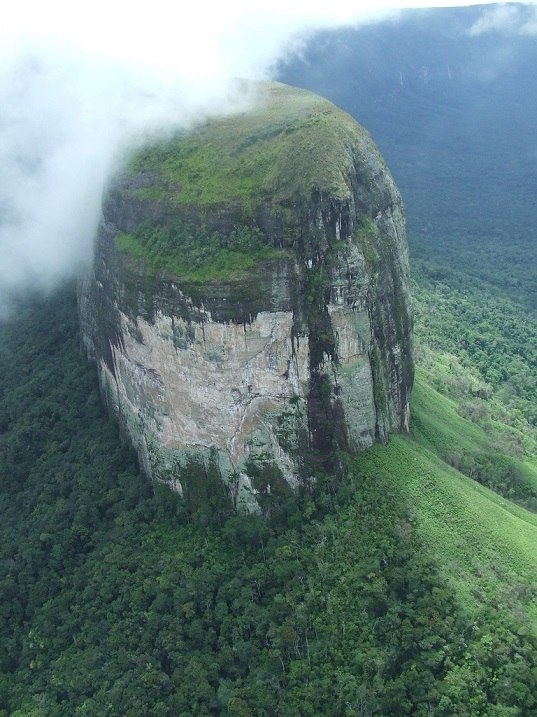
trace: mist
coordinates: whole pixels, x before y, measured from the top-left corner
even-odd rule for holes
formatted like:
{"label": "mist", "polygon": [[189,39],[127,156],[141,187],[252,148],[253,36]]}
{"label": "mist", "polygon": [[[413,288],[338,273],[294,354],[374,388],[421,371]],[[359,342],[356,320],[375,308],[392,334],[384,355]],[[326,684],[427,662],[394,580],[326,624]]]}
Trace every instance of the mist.
{"label": "mist", "polygon": [[[91,260],[93,239],[99,220],[102,195],[108,181],[130,148],[152,136],[193,124],[211,115],[232,111],[252,100],[239,92],[236,78],[269,79],[280,59],[300,51],[309,36],[318,29],[396,18],[395,3],[383,4],[340,2],[238,1],[217,5],[200,1],[182,12],[165,0],[138,8],[125,2],[95,2],[87,5],[51,3],[23,2],[6,12],[0,33],[0,316],[7,316],[14,297],[30,290],[49,291],[62,279],[79,273]],[[406,2],[405,6],[426,6],[432,3]]]}

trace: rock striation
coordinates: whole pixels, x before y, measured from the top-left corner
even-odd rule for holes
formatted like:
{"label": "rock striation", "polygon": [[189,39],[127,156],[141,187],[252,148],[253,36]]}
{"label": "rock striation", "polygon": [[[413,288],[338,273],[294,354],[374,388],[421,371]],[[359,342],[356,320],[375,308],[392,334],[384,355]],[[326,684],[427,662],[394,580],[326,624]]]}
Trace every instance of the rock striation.
{"label": "rock striation", "polygon": [[408,281],[408,257],[402,201],[392,178],[369,135],[352,118],[315,94],[280,84],[259,85],[255,106],[247,111],[209,121],[191,131],[147,147],[135,155],[113,183],[105,198],[92,271],[79,283],[79,306],[83,341],[90,356],[96,360],[104,399],[135,447],[147,475],[168,483],[192,504],[211,486],[222,485],[236,506],[250,510],[269,509],[274,496],[311,484],[320,470],[337,472],[338,450],[358,452],[408,426],[408,401],[413,379]]}

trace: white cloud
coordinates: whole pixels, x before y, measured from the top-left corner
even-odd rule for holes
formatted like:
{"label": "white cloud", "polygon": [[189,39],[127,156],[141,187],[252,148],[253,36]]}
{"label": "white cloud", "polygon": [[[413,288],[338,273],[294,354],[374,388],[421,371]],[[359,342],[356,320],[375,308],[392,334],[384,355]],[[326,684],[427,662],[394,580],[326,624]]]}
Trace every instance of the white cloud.
{"label": "white cloud", "polygon": [[507,31],[510,32],[519,27],[521,18],[520,8],[512,5],[498,5],[488,10],[484,11],[480,18],[475,22],[469,30],[469,35],[476,36],[488,32],[500,31],[503,32]]}
{"label": "white cloud", "polygon": [[504,4],[496,5],[483,11],[482,15],[472,26],[469,30],[469,35],[476,36],[486,33],[494,32],[507,34],[533,35],[537,34],[537,9],[532,7],[533,3],[517,4]]}
{"label": "white cloud", "polygon": [[532,13],[526,18],[525,22],[521,25],[520,30],[521,35],[533,36],[537,35],[537,9],[533,9]]}

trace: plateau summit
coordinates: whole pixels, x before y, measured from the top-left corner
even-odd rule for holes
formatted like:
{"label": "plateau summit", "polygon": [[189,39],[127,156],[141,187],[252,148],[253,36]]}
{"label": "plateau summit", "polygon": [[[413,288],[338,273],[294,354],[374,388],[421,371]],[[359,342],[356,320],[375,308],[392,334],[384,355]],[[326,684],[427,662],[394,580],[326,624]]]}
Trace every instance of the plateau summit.
{"label": "plateau summit", "polygon": [[92,271],[79,284],[79,303],[83,340],[89,355],[97,361],[102,391],[107,404],[136,449],[143,469],[151,478],[167,482],[193,505],[206,491],[222,490],[237,508],[268,512],[278,496],[313,484],[319,471],[338,473],[339,450],[358,452],[408,426],[408,401],[413,379],[407,245],[401,197],[369,134],[348,115],[317,95],[278,83],[260,83],[254,108],[212,120],[137,151],[111,184],[105,198]]}

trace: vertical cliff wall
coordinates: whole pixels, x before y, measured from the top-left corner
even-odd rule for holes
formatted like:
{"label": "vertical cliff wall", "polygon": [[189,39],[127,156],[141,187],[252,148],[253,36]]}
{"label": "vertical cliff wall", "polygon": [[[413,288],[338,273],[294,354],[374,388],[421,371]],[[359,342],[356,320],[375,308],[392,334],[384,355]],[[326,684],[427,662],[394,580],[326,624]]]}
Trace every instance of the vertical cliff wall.
{"label": "vertical cliff wall", "polygon": [[336,470],[338,448],[358,452],[408,426],[408,400],[413,378],[408,283],[408,257],[402,203],[395,184],[368,134],[345,113],[313,94],[278,84],[260,86],[258,102],[252,111],[219,119],[140,152],[117,178],[105,199],[93,270],[80,284],[79,306],[84,344],[98,364],[103,396],[137,449],[147,475],[167,482],[191,501],[210,486],[223,485],[236,504],[258,510],[276,493],[312,483],[318,470]]}

